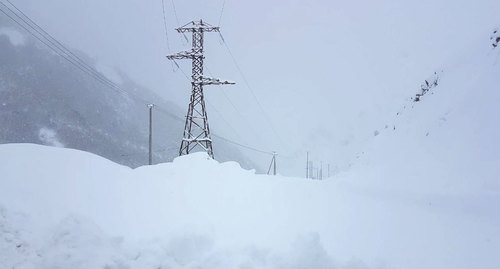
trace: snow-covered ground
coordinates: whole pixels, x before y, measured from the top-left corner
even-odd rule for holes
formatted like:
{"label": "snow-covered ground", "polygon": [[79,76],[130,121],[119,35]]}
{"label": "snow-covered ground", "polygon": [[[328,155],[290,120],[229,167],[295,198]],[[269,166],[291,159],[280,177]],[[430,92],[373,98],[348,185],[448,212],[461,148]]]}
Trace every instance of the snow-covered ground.
{"label": "snow-covered ground", "polygon": [[[359,183],[364,179],[381,181],[383,176],[375,174],[349,174],[323,181],[258,175],[242,169],[235,163],[217,163],[201,153],[177,158],[174,162],[132,170],[91,154],[74,150],[26,144],[1,145],[2,178],[0,182],[0,268],[495,268],[499,265],[500,231],[498,192],[472,192],[451,193],[403,190],[395,191]],[[409,177],[398,180],[413,180]]]}

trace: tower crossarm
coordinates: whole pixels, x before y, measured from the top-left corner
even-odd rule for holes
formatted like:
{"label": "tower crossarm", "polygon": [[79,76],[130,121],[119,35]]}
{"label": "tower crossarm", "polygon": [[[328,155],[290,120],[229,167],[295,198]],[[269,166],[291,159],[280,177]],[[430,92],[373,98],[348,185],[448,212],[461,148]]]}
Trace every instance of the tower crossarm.
{"label": "tower crossarm", "polygon": [[236,82],[225,80],[221,80],[221,79],[204,76],[201,76],[197,77],[194,83],[198,83],[202,85],[234,85],[235,83]]}
{"label": "tower crossarm", "polygon": [[179,33],[192,32],[200,32],[198,31],[205,32],[219,32],[219,27],[216,27],[209,24],[200,20],[198,21],[192,21],[183,26],[176,29]]}
{"label": "tower crossarm", "polygon": [[169,60],[188,59],[192,59],[196,57],[204,57],[202,53],[198,53],[191,51],[182,51],[184,52],[179,52],[175,54],[166,56]]}

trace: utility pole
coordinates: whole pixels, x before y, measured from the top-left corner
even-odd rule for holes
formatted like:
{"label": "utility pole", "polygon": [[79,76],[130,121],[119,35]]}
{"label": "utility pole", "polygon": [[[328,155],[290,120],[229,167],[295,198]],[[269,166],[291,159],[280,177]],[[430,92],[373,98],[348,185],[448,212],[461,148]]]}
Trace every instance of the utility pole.
{"label": "utility pole", "polygon": [[273,156],[267,173],[269,176],[272,166],[273,168],[273,175],[276,175],[277,174],[276,163],[276,157],[277,153],[273,151]]}
{"label": "utility pole", "polygon": [[274,166],[274,174],[276,177],[276,152],[273,152]]}
{"label": "utility pole", "polygon": [[309,176],[309,152],[307,151],[306,166],[306,180]]}
{"label": "utility pole", "polygon": [[328,162],[328,168],[327,172],[328,170],[327,177],[330,178],[330,165]]}
{"label": "utility pole", "polygon": [[152,165],[152,112],[154,105],[155,104],[148,104],[147,106],[149,109],[149,161],[149,165]]}
{"label": "utility pole", "polygon": [[320,162],[319,178],[321,181],[323,179],[322,176],[323,176],[322,171],[322,162]]}
{"label": "utility pole", "polygon": [[313,164],[313,163],[311,160],[309,163],[309,178],[314,179]]}
{"label": "utility pole", "polygon": [[212,85],[235,84],[234,82],[224,81],[214,78],[203,76],[204,47],[203,49],[204,32],[219,32],[219,27],[215,27],[200,20],[198,21],[193,21],[175,30],[182,34],[188,32],[192,32],[192,47],[191,51],[186,51],[167,56],[168,60],[187,59],[192,59],[192,73],[191,80],[192,89],[188,111],[186,117],[184,131],[179,151],[179,156],[188,154],[195,149],[200,148],[208,154],[212,158],[214,158],[212,143],[203,93],[203,85]]}

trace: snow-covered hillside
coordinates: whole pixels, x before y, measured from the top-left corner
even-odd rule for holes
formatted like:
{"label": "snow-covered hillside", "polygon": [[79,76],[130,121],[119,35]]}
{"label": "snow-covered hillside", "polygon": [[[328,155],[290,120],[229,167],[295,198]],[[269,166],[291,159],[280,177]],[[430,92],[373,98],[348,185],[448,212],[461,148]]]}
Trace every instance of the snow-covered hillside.
{"label": "snow-covered hillside", "polygon": [[[484,39],[473,43],[469,49],[456,56],[453,61],[445,64],[434,73],[427,81],[437,82],[416,101],[414,96],[409,97],[406,103],[401,104],[400,110],[396,112],[393,119],[380,126],[379,133],[374,139],[373,144],[360,154],[355,170],[375,169],[381,180],[373,184],[393,189],[433,190],[439,192],[458,193],[462,192],[487,191],[498,192],[500,188],[500,144],[498,140],[500,133],[497,122],[500,117],[500,93],[498,86],[500,82],[500,50],[491,46],[486,35]],[[423,92],[415,90],[415,95]]]}

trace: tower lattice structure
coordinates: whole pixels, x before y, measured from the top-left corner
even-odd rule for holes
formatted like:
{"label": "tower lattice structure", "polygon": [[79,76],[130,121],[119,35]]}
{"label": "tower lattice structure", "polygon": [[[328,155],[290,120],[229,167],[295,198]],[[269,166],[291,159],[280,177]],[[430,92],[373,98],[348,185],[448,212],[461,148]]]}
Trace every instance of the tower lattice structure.
{"label": "tower lattice structure", "polygon": [[203,72],[204,50],[203,46],[204,42],[204,32],[219,32],[219,27],[215,27],[200,20],[198,21],[193,21],[175,30],[183,34],[187,32],[192,33],[192,47],[191,51],[186,51],[167,56],[168,60],[188,59],[192,59],[192,73],[191,80],[192,90],[188,110],[185,121],[184,132],[179,151],[179,156],[188,154],[193,151],[197,151],[199,147],[200,149],[207,152],[210,157],[214,158],[212,143],[203,92],[203,86],[208,85],[236,84],[233,82],[227,81],[223,81],[219,79],[204,76]]}

